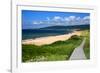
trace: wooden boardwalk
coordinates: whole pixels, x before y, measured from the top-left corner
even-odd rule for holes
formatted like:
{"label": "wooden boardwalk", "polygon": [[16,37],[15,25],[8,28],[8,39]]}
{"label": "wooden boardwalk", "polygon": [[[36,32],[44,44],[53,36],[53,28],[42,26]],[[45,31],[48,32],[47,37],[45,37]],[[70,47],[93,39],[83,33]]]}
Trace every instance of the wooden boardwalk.
{"label": "wooden boardwalk", "polygon": [[86,38],[84,38],[84,39],[80,45],[79,47],[78,45],[77,49],[76,47],[69,59],[70,60],[85,60],[86,58],[85,54],[83,50],[85,43]]}

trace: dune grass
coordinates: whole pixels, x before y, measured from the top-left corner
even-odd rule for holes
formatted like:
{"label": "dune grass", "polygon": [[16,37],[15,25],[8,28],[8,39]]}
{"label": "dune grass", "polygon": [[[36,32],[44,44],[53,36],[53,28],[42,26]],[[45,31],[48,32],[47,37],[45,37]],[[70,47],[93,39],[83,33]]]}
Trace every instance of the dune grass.
{"label": "dune grass", "polygon": [[[76,47],[79,46],[83,39],[83,37],[77,36],[75,35],[73,36],[69,39],[65,41],[58,41],[48,45],[37,46],[35,45],[26,45],[22,44],[22,62],[33,62],[48,61],[59,61],[68,60],[71,54]],[[84,50],[87,51],[87,49]]]}
{"label": "dune grass", "polygon": [[86,39],[85,45],[83,50],[84,50],[85,55],[87,59],[90,59],[90,31],[89,30],[85,30],[83,31],[82,32],[82,37],[85,37]]}

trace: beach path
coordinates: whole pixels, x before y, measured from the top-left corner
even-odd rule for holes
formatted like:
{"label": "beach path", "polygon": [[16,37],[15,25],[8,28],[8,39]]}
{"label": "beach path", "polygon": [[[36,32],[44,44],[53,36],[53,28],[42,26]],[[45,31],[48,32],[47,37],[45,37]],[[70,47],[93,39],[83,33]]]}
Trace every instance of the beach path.
{"label": "beach path", "polygon": [[76,48],[75,49],[69,59],[70,60],[85,60],[86,58],[85,54],[83,50],[85,43],[86,38],[84,38],[81,44]]}

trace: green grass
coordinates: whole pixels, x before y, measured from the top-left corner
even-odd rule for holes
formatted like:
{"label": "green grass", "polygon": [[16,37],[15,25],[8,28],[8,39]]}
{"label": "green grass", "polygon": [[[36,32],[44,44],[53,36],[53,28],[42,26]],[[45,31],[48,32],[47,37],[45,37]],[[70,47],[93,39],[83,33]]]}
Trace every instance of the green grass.
{"label": "green grass", "polygon": [[90,60],[90,31],[89,30],[85,30],[83,31],[82,32],[82,37],[85,37],[86,39],[86,40],[84,48],[84,52],[88,60],[89,58]]}
{"label": "green grass", "polygon": [[25,62],[32,62],[47,61],[59,61],[68,60],[71,54],[76,47],[79,46],[83,39],[82,37],[74,35],[75,36],[72,36],[69,40],[63,41],[58,41],[48,45],[37,46],[35,45],[23,45],[22,43],[22,61]]}

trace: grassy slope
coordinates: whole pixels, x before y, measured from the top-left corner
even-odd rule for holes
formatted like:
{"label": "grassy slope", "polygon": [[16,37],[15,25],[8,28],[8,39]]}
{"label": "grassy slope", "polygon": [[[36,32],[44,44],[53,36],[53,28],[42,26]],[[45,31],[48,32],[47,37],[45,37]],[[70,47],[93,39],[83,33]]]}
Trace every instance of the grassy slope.
{"label": "grassy slope", "polygon": [[58,41],[48,45],[39,46],[33,45],[22,45],[22,61],[25,62],[29,62],[32,61],[30,62],[43,61],[55,61],[68,60],[71,54],[75,48],[79,45],[80,45],[80,44],[82,41],[83,40],[82,37],[76,36],[72,36],[69,40],[63,41]]}
{"label": "grassy slope", "polygon": [[85,30],[82,32],[82,36],[86,38],[86,40],[84,48],[84,52],[88,60],[89,58],[90,60],[90,31],[89,30]]}

